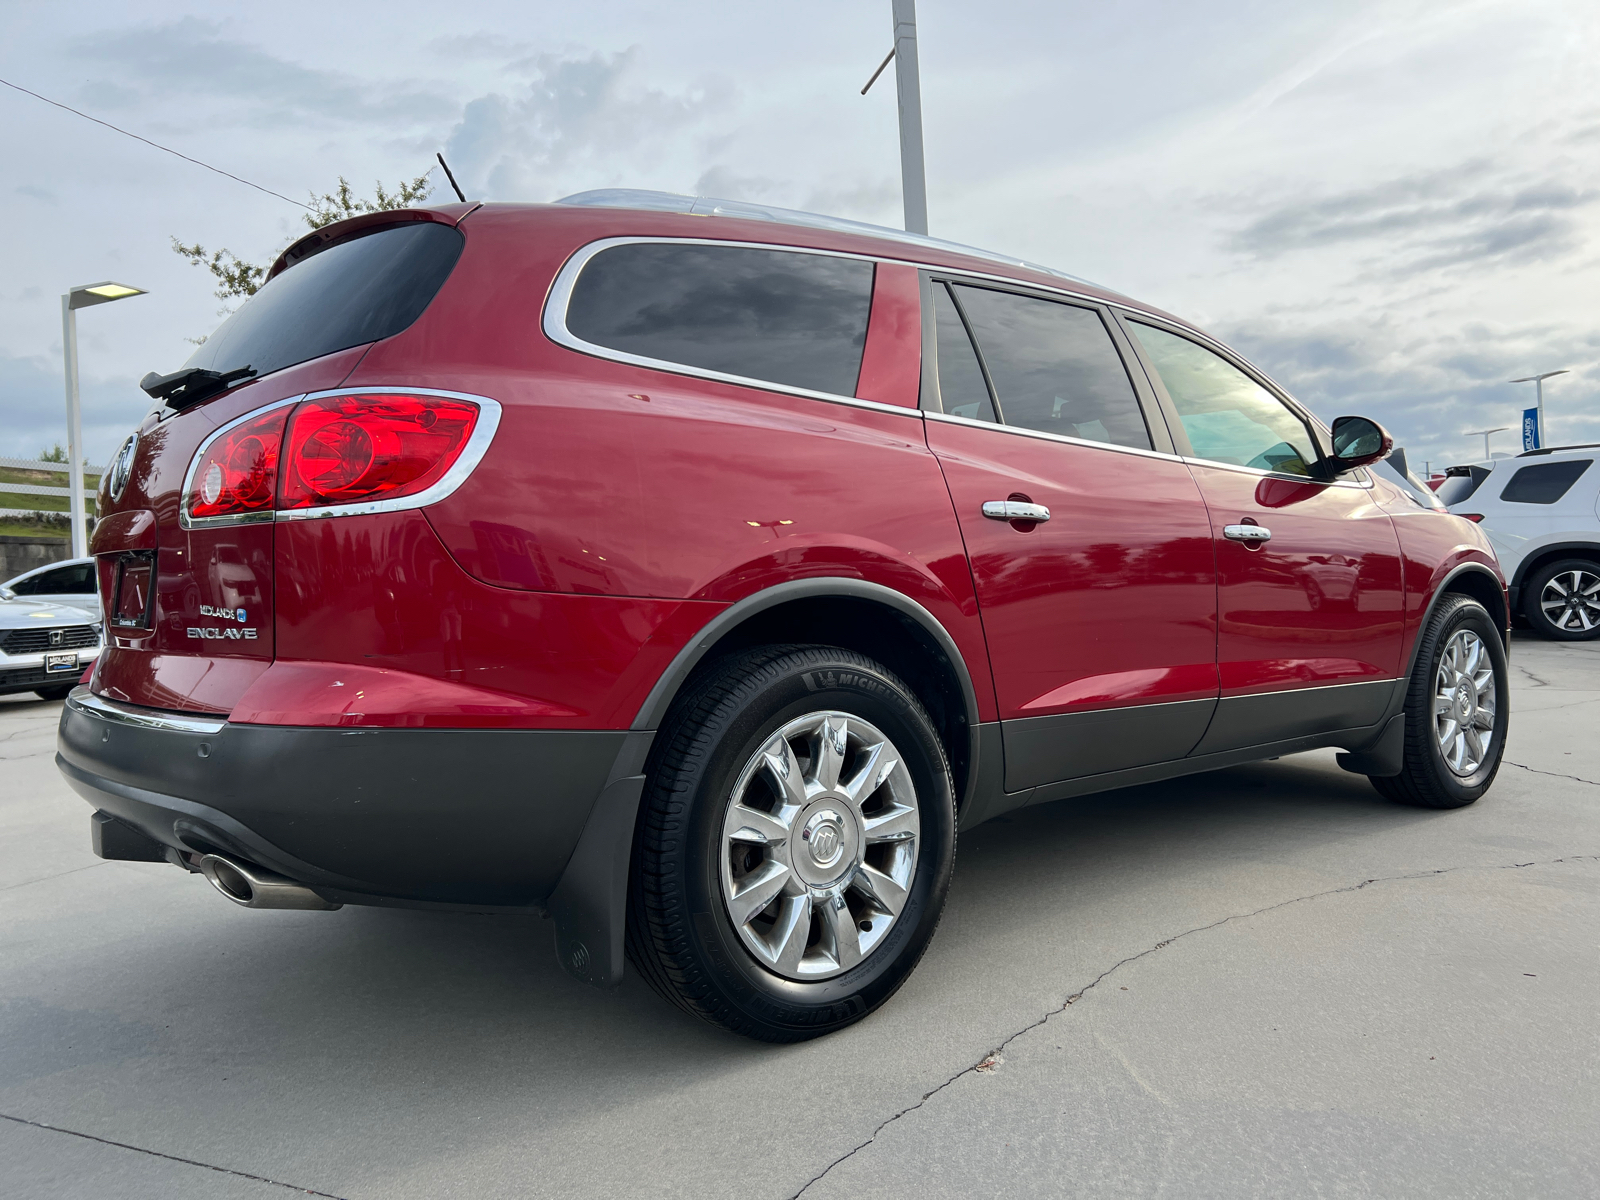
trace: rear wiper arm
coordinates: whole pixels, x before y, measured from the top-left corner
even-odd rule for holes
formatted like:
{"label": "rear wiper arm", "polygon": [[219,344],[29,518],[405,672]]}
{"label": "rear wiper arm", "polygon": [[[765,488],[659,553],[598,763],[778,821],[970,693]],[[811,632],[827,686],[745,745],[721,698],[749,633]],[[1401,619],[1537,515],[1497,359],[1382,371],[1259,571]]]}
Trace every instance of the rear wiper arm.
{"label": "rear wiper arm", "polygon": [[227,389],[233,382],[255,376],[256,370],[247,365],[222,374],[205,368],[188,368],[166,375],[149,372],[140,382],[139,387],[152,397],[164,400],[167,406],[179,411]]}

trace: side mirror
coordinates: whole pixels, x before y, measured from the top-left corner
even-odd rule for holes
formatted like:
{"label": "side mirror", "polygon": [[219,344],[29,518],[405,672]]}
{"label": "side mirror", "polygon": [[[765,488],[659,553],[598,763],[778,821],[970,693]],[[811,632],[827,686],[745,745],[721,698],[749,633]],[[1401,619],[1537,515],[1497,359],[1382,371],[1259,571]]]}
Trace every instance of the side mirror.
{"label": "side mirror", "polygon": [[1394,446],[1394,439],[1381,425],[1367,418],[1358,416],[1342,416],[1335,419],[1332,425],[1332,438],[1333,456],[1328,464],[1334,473],[1342,473],[1382,459],[1389,455]]}

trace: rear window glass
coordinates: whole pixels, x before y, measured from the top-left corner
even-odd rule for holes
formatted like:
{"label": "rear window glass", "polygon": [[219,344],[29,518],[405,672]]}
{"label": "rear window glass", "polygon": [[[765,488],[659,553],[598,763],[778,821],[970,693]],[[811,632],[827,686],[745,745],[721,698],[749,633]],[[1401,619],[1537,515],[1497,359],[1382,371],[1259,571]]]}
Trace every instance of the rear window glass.
{"label": "rear window glass", "polygon": [[855,259],[745,247],[641,243],[604,249],[586,264],[573,289],[566,316],[567,330],[588,343],[649,359],[837,395],[855,395],[871,305],[873,263]]}
{"label": "rear window glass", "polygon": [[1441,502],[1448,506],[1452,506],[1470,498],[1489,474],[1489,470],[1478,467],[1472,467],[1462,474],[1451,474],[1440,485],[1436,493]]}
{"label": "rear window glass", "polygon": [[1500,500],[1514,503],[1553,504],[1562,498],[1590,465],[1593,460],[1575,460],[1526,466],[1517,470],[1501,493]]}
{"label": "rear window glass", "polygon": [[185,366],[226,372],[249,365],[260,375],[344,349],[393,336],[411,325],[433,299],[458,260],[465,238],[453,227],[433,222],[412,222],[360,236],[307,257],[274,277],[235,312],[200,346]]}
{"label": "rear window glass", "polygon": [[1147,449],[1152,444],[1127,371],[1099,315],[1092,309],[983,288],[958,286],[953,289],[969,321],[998,400],[1001,420],[1008,425],[1081,439]]}

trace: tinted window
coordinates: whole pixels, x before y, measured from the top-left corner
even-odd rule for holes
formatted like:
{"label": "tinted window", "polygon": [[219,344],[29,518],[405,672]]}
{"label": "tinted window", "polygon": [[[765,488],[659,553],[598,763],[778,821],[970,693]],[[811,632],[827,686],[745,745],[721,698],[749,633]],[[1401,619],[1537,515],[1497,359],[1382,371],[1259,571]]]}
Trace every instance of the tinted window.
{"label": "tinted window", "polygon": [[93,594],[96,590],[93,565],[88,563],[67,566],[45,571],[12,585],[12,590],[19,595],[88,594]]}
{"label": "tinted window", "polygon": [[1590,465],[1593,460],[1576,460],[1527,466],[1518,469],[1502,492],[1500,498],[1509,503],[1552,504],[1561,499]]}
{"label": "tinted window", "polygon": [[1157,370],[1178,413],[1196,457],[1294,475],[1308,475],[1319,457],[1307,425],[1277,398],[1223,358],[1189,340],[1154,327],[1135,323],[1136,334]]}
{"label": "tinted window", "polygon": [[935,313],[939,387],[943,411],[958,416],[989,421],[996,421],[993,403],[977,357],[962,319],[944,284],[935,283],[932,289]]}
{"label": "tinted window", "polygon": [[704,246],[667,243],[622,245],[598,253],[584,268],[573,289],[566,320],[568,331],[587,342],[648,358],[838,395],[855,394],[870,309],[873,268],[871,262],[820,255],[727,246]]}
{"label": "tinted window", "polygon": [[1453,506],[1470,498],[1489,474],[1489,470],[1479,467],[1460,468],[1462,473],[1456,474],[1456,468],[1451,468],[1446,479],[1441,483],[1436,493],[1441,502],[1448,506]]}
{"label": "tinted window", "polygon": [[225,372],[249,365],[260,375],[343,349],[380,340],[403,331],[419,317],[452,271],[465,240],[453,227],[431,222],[414,222],[354,238],[307,257],[276,276],[249,299],[204,342],[185,365]]}
{"label": "tinted window", "polygon": [[953,288],[972,327],[999,404],[1001,420],[1007,424],[1071,437],[1149,449],[1152,445],[1126,369],[1099,315],[1091,309],[982,288],[960,286]]}

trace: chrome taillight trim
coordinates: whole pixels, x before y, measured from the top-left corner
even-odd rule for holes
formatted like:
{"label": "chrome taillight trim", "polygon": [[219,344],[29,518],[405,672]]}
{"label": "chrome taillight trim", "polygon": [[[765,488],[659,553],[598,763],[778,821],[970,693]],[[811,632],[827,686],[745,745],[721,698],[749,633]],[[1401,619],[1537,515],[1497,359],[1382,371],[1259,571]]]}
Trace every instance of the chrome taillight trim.
{"label": "chrome taillight trim", "polygon": [[452,466],[441,478],[422,492],[383,500],[289,510],[275,510],[275,521],[285,521],[368,515],[421,508],[445,500],[468,478],[487,452],[500,423],[502,408],[497,400],[475,394],[400,385],[340,388],[306,394],[299,399],[307,402],[327,397],[372,394],[418,395],[461,400],[476,404],[480,414],[465,445]]}
{"label": "chrome taillight trim", "polygon": [[221,732],[227,725],[226,717],[183,715],[163,710],[157,710],[116,702],[94,694],[86,688],[77,688],[69,695],[66,702],[68,707],[102,719],[137,727],[213,735]]}
{"label": "chrome taillight trim", "polygon": [[[502,409],[498,401],[478,394],[404,385],[362,386],[304,393],[263,406],[219,427],[206,437],[194,453],[186,473],[180,503],[180,525],[185,530],[349,516],[409,510],[437,503],[452,494],[470,475],[487,452],[499,425]],[[247,513],[195,518],[189,515],[194,476],[208,448],[220,436],[246,422],[278,408],[330,397],[379,394],[412,395],[464,400],[475,405],[480,412],[471,435],[452,467],[435,483],[420,493],[382,500],[290,510],[260,510]],[[280,450],[280,471],[283,462]]]}
{"label": "chrome taillight trim", "polygon": [[186,530],[265,523],[273,521],[273,511],[268,509],[239,514],[230,514],[196,518],[190,515],[195,474],[209,447],[220,437],[233,429],[266,413],[295,404],[306,397],[302,394],[264,405],[218,427],[204,439],[194,453],[185,474],[180,500],[180,527]]}

